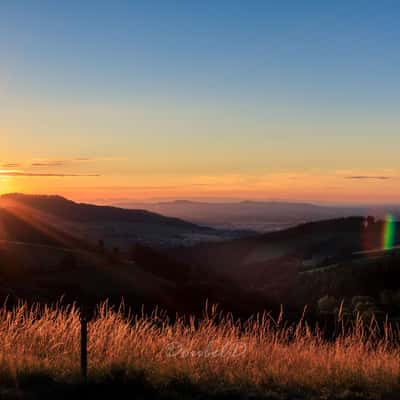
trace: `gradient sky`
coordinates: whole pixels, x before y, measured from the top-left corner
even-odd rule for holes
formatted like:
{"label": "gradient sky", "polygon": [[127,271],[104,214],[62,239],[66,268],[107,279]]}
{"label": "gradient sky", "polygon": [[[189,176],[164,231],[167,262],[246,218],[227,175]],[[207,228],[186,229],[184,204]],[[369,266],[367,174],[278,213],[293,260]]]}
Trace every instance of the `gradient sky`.
{"label": "gradient sky", "polygon": [[333,203],[366,202],[400,202],[400,1],[139,1],[34,1],[2,0],[0,6],[0,192],[58,193],[77,200],[94,201],[101,199],[217,198],[302,200]]}

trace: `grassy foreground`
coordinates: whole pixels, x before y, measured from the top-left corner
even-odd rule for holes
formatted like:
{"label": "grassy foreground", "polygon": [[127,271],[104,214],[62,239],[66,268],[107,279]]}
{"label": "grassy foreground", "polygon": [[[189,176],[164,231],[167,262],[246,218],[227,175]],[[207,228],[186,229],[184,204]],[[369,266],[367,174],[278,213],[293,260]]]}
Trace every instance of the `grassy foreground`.
{"label": "grassy foreground", "polygon": [[267,315],[258,316],[243,324],[220,314],[212,307],[202,320],[178,319],[172,323],[163,315],[155,312],[150,316],[134,316],[129,318],[120,310],[113,310],[105,304],[100,306],[95,318],[89,324],[89,385],[80,386],[79,379],[80,332],[79,311],[75,306],[33,307],[22,304],[11,310],[0,309],[0,396],[23,397],[26,392],[38,390],[52,390],[68,391],[72,387],[90,388],[95,386],[104,388],[122,383],[143,394],[150,393],[149,398],[191,398],[195,393],[198,398],[216,397],[221,398],[313,398],[380,398],[400,393],[400,359],[399,330],[387,325],[378,332],[378,326],[373,321],[367,328],[358,319],[349,331],[344,332],[334,341],[327,342],[317,330],[311,330],[303,321],[295,326],[286,326],[281,320],[275,321]]}

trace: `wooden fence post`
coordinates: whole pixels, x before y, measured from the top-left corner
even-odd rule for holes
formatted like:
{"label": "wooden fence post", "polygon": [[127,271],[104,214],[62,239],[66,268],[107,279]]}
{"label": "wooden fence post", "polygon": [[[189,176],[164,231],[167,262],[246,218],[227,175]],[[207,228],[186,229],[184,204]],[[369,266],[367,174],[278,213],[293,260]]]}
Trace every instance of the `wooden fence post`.
{"label": "wooden fence post", "polygon": [[87,383],[87,347],[88,331],[87,327],[88,323],[88,315],[87,310],[82,307],[80,311],[81,345],[81,358],[80,356],[81,362],[81,376],[84,383]]}

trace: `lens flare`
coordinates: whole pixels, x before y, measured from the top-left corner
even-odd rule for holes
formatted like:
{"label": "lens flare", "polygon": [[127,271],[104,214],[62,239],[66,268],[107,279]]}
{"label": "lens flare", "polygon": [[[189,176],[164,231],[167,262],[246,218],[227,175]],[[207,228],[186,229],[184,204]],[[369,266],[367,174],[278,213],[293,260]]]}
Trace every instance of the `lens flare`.
{"label": "lens flare", "polygon": [[394,217],[390,213],[386,216],[384,228],[383,242],[383,246],[385,250],[389,250],[393,248],[395,243],[396,222]]}

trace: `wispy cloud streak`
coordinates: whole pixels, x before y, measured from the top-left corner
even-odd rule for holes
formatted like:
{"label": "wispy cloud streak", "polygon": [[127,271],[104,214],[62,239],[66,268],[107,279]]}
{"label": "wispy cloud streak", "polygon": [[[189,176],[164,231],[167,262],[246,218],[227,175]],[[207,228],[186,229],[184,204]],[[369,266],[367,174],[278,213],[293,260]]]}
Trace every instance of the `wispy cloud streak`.
{"label": "wispy cloud streak", "polygon": [[33,167],[47,167],[64,166],[68,162],[64,160],[54,160],[52,161],[34,162],[30,165]]}
{"label": "wispy cloud streak", "polygon": [[360,180],[387,180],[392,178],[389,176],[378,176],[360,175],[357,175],[353,176],[346,176],[345,179]]}
{"label": "wispy cloud streak", "polygon": [[6,164],[2,164],[1,167],[2,168],[17,168],[21,166],[21,164],[17,163],[4,163]]}
{"label": "wispy cloud streak", "polygon": [[101,175],[97,174],[79,174],[57,173],[37,173],[18,171],[0,171],[0,176],[9,177],[98,177]]}

